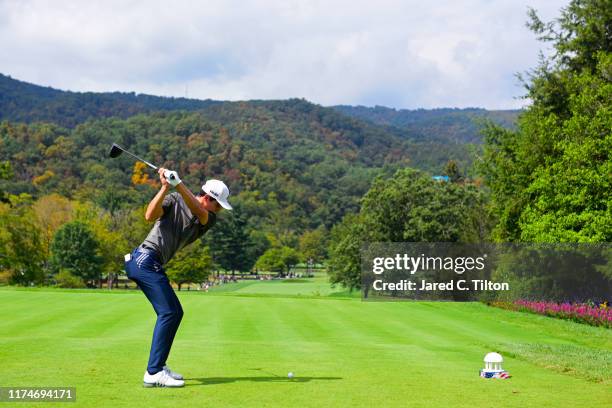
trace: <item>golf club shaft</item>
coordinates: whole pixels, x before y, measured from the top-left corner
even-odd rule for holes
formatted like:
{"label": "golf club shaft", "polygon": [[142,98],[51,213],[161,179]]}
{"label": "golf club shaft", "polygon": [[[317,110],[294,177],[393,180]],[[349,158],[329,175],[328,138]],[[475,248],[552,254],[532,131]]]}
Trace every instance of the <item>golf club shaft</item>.
{"label": "golf club shaft", "polygon": [[[125,153],[129,155],[139,161],[144,163],[154,170],[158,170],[158,167],[132,153],[115,143],[113,143],[109,152],[109,157],[118,157],[121,153]],[[176,176],[172,173],[167,177],[171,180],[175,180]]]}
{"label": "golf club shaft", "polygon": [[144,163],[153,169],[157,171],[158,167],[139,157],[135,155],[124,149],[123,150],[122,148],[123,152]]}

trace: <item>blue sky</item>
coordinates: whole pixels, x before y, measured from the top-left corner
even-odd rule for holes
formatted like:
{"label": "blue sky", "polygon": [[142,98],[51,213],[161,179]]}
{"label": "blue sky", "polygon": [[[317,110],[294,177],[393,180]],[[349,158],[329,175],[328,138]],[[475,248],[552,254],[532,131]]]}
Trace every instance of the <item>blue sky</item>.
{"label": "blue sky", "polygon": [[323,105],[345,104],[402,108],[481,107],[492,109],[520,108],[528,102],[519,98],[524,92],[514,75],[536,66],[539,51],[546,49],[525,26],[528,5],[537,9],[544,20],[556,18],[568,1],[532,0],[334,1],[250,0],[238,1],[146,1],[130,0],[80,1],[0,0],[0,72],[21,80],[72,91],[131,91],[158,95],[227,100],[304,98]]}

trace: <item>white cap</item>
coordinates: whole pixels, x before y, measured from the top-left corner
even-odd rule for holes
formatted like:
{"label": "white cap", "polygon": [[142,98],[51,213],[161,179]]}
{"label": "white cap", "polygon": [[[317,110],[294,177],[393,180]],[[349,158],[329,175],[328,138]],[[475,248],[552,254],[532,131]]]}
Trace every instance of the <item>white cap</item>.
{"label": "white cap", "polygon": [[228,210],[232,210],[232,206],[228,203],[227,199],[230,193],[228,188],[225,183],[219,180],[215,179],[210,179],[202,186],[202,190],[207,194],[217,200],[222,207]]}

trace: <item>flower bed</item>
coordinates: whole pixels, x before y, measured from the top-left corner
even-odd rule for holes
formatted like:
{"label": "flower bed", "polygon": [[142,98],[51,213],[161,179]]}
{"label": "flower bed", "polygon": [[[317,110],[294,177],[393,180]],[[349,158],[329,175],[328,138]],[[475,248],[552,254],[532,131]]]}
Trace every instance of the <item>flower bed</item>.
{"label": "flower bed", "polygon": [[498,301],[490,303],[491,306],[512,310],[535,313],[552,317],[571,320],[596,326],[602,326],[612,328],[612,308],[608,307],[607,303],[596,305],[581,303],[559,303],[539,301],[518,300],[513,302],[500,302]]}

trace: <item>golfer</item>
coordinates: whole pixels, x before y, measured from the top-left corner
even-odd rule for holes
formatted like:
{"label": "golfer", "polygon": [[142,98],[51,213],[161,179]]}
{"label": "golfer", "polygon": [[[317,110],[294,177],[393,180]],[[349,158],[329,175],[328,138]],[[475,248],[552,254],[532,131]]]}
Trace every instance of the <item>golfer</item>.
{"label": "golfer", "polygon": [[[223,208],[231,210],[232,206],[228,203],[229,189],[222,181],[213,179],[206,181],[197,197],[182,183],[176,172],[162,168],[158,170],[162,186],[160,190],[148,205],[145,215],[147,221],[155,221],[154,225],[142,244],[130,254],[125,255],[125,268],[129,279],[133,280],[144,293],[158,315],[154,330],[147,369],[144,374],[144,387],[180,387],[184,385],[183,377],[169,368],[166,363],[173,341],[183,315],[182,307],[169,282],[164,267],[177,251],[200,237],[214,225],[217,213]],[[169,194],[171,186],[177,190]]]}

